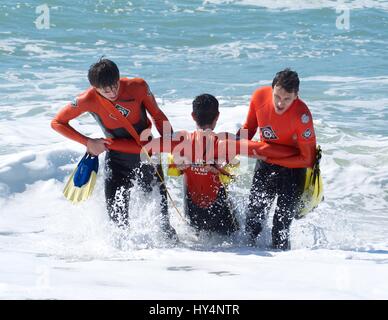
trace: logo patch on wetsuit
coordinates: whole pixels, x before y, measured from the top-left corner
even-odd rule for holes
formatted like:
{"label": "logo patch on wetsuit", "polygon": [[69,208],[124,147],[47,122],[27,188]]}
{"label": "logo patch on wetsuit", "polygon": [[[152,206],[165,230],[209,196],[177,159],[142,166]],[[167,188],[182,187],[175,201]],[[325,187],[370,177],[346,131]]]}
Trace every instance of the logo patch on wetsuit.
{"label": "logo patch on wetsuit", "polygon": [[308,129],[310,128],[306,129],[304,133],[302,135],[305,139],[309,139],[311,137],[312,133],[310,129]]}
{"label": "logo patch on wetsuit", "polygon": [[73,107],[77,107],[78,105],[78,99],[76,98],[75,97],[71,103],[72,108]]}
{"label": "logo patch on wetsuit", "polygon": [[118,104],[116,104],[115,107],[124,117],[127,117],[129,115],[130,111],[130,110],[127,109]]}
{"label": "logo patch on wetsuit", "polygon": [[275,133],[271,126],[268,126],[260,128],[263,138],[267,140],[271,140],[278,139],[278,138]]}
{"label": "logo patch on wetsuit", "polygon": [[304,113],[301,117],[301,121],[303,124],[307,124],[310,120],[310,119],[309,115],[305,114]]}

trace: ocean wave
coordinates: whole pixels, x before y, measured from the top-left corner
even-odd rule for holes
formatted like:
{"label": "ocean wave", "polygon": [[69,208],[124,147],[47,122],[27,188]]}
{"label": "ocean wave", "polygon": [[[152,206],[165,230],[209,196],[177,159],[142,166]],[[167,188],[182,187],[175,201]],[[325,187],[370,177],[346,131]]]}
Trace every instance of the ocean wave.
{"label": "ocean wave", "polygon": [[346,83],[353,82],[351,83],[370,84],[388,84],[388,76],[366,77],[355,77],[347,76],[349,77],[340,76],[336,76],[321,75],[317,76],[314,76],[306,77],[300,80],[307,81],[312,81],[329,82],[342,83]]}
{"label": "ocean wave", "polygon": [[343,8],[354,9],[380,9],[388,12],[388,2],[383,0],[357,0],[349,1],[325,0],[304,0],[300,1],[286,0],[206,0],[202,3],[207,4],[227,4],[246,5],[250,6],[261,7],[273,10],[295,10],[318,9],[326,8],[339,9]]}
{"label": "ocean wave", "polygon": [[[312,105],[318,140],[324,150],[321,168],[324,180],[325,202],[306,219],[296,223],[293,235],[296,242],[296,248],[308,247],[329,248],[349,248],[362,247],[371,242],[383,240],[386,230],[375,221],[385,221],[385,213],[388,209],[388,198],[385,191],[388,184],[388,141],[386,137],[358,130],[357,123],[363,123],[362,119],[349,123],[337,116],[331,118],[330,113],[341,112],[345,114],[354,111],[353,101],[345,101],[342,105],[334,106],[332,102],[325,102],[332,107],[331,111],[321,103]],[[0,199],[11,198],[22,193],[28,202],[29,197],[35,197],[40,188],[46,188],[56,182],[56,192],[60,193],[60,187],[81,155],[84,147],[69,141],[63,142],[64,138],[54,132],[48,135],[48,122],[40,114],[35,117],[40,118],[42,123],[36,122],[36,137],[33,131],[28,133],[31,137],[23,145],[23,141],[17,142],[12,134],[7,134],[13,145],[20,144],[19,149],[26,151],[12,152],[0,156]],[[221,105],[219,124],[215,131],[219,132],[224,131],[235,132],[244,120],[248,109],[249,96],[243,97],[238,101],[226,96],[219,97]],[[191,99],[171,99],[167,97],[159,97],[158,101],[176,129],[195,130],[195,123],[191,119]],[[240,204],[240,218],[243,220],[253,167],[253,163],[243,160],[237,187],[229,191]],[[169,182],[169,187],[177,202],[181,207],[181,182]],[[98,130],[91,120],[81,131],[87,135]],[[361,226],[368,229],[371,235],[365,234]],[[44,137],[46,138],[44,145],[38,141]],[[56,196],[51,195],[51,199],[55,202]],[[232,104],[225,108],[224,104]],[[303,231],[305,236],[299,235]],[[1,144],[6,144],[6,139]],[[365,222],[370,218],[370,223]],[[366,110],[371,108],[366,106]]]}

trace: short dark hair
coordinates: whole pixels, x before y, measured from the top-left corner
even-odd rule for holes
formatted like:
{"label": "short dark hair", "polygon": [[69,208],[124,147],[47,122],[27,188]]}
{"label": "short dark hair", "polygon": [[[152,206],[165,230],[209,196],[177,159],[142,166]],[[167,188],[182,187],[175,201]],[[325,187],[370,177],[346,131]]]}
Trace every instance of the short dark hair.
{"label": "short dark hair", "polygon": [[219,103],[217,99],[213,95],[207,94],[201,94],[194,99],[192,104],[193,106],[193,112],[195,116],[197,124],[201,127],[203,126],[212,124],[214,120],[219,114]]}
{"label": "short dark hair", "polygon": [[93,87],[99,88],[112,87],[116,85],[119,80],[120,76],[119,70],[116,64],[112,61],[103,57],[101,57],[99,61],[90,66],[88,73],[88,79],[90,83]]}
{"label": "short dark hair", "polygon": [[272,84],[272,89],[276,86],[280,86],[281,87],[289,93],[293,93],[291,92],[298,93],[299,91],[299,86],[300,82],[299,79],[297,72],[291,70],[290,68],[287,68],[277,73],[274,78]]}

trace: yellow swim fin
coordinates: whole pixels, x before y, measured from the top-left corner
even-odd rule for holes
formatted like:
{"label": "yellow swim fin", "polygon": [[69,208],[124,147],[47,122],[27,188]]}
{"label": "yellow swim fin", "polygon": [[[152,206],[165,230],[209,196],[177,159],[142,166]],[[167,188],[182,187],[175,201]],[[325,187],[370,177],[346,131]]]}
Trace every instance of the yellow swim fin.
{"label": "yellow swim fin", "polygon": [[93,192],[97,177],[99,161],[98,163],[98,156],[93,156],[87,153],[86,153],[76,167],[65,186],[63,193],[66,198],[73,203],[77,203],[85,200],[89,198]]}
{"label": "yellow swim fin", "polygon": [[177,177],[181,175],[182,175],[182,171],[178,169],[174,161],[174,158],[172,154],[168,154],[167,156],[168,166],[167,175],[170,176]]}
{"label": "yellow swim fin", "polygon": [[301,208],[299,212],[295,218],[299,219],[305,216],[310,212],[315,209],[324,198],[323,193],[323,182],[320,170],[320,161],[322,153],[321,147],[318,144],[317,150],[316,161],[313,168],[307,168],[306,175],[304,190],[301,200]]}
{"label": "yellow swim fin", "polygon": [[236,175],[236,173],[240,166],[240,160],[239,156],[236,156],[233,160],[233,161],[229,163],[225,166],[222,168],[229,174],[224,174],[220,173],[219,178],[221,182],[224,186],[227,186],[232,182]]}

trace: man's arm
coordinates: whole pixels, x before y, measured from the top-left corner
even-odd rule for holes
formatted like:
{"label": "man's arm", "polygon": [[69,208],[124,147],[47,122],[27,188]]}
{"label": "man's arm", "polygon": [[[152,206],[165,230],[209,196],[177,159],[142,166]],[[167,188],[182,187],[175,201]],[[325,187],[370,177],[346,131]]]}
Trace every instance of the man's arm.
{"label": "man's arm", "polygon": [[51,122],[51,127],[56,131],[68,138],[82,144],[86,146],[87,152],[94,155],[98,155],[103,152],[107,150],[107,145],[111,143],[103,139],[95,139],[89,138],[75,130],[69,123],[72,119],[76,118],[87,111],[77,105],[69,104],[60,110]]}
{"label": "man's arm", "polygon": [[139,146],[135,140],[122,138],[108,139],[103,139],[110,143],[107,147],[112,150],[119,151],[119,152],[139,154],[145,150],[148,154],[172,153],[177,146],[181,146],[180,150],[183,152],[185,150],[191,149],[191,141],[190,134],[186,131],[179,131],[175,132],[173,136],[167,136],[155,138],[145,142],[143,146]]}
{"label": "man's arm", "polygon": [[290,168],[306,168],[311,167],[314,165],[316,150],[316,142],[312,143],[305,143],[299,145],[299,154],[297,155],[279,159],[271,158],[266,158],[266,162]]}
{"label": "man's arm", "polygon": [[82,108],[69,104],[60,110],[51,122],[51,126],[54,130],[58,132],[64,136],[70,139],[80,143],[86,146],[87,144],[88,138],[74,129],[74,128],[69,125],[69,121],[79,116],[85,112]]}
{"label": "man's arm", "polygon": [[236,155],[241,155],[253,158],[265,159],[270,158],[277,159],[291,157],[299,154],[299,150],[296,148],[288,146],[275,144],[269,144],[265,142],[261,142],[243,139],[239,140],[225,139],[227,140],[221,140],[219,141],[216,149],[215,156],[219,161],[223,159],[228,162],[232,160]]}

